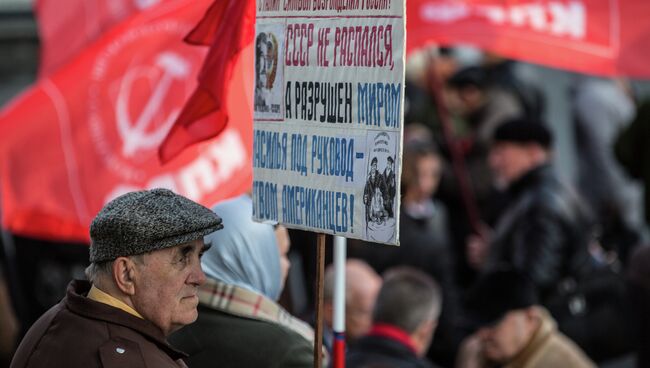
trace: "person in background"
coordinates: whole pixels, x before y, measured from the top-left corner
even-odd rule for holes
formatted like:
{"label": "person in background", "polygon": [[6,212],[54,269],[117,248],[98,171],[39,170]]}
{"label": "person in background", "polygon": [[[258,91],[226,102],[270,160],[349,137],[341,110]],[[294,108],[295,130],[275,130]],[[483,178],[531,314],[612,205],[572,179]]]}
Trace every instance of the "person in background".
{"label": "person in background", "polygon": [[577,156],[577,172],[576,185],[581,195],[593,210],[599,225],[598,233],[601,243],[607,250],[616,252],[624,264],[630,251],[641,241],[646,229],[643,217],[642,188],[627,175],[617,162],[612,147],[618,134],[629,125],[634,117],[635,105],[630,85],[626,81],[591,77],[583,77],[575,84],[572,96],[572,105],[575,128],[575,145]]}
{"label": "person in background", "polygon": [[290,245],[285,227],[252,222],[252,199],[246,195],[217,204],[213,209],[224,217],[224,230],[206,236],[205,244],[219,244],[212,252],[206,252],[201,263],[209,280],[199,290],[199,316],[197,322],[171,336],[170,342],[190,355],[186,360],[188,367],[312,367],[314,331],[307,324],[293,317],[276,302],[280,296],[289,265],[286,255]]}
{"label": "person in background", "polygon": [[367,245],[349,250],[351,255],[356,255],[365,260],[380,274],[395,266],[410,266],[426,273],[439,283],[442,289],[443,299],[442,313],[429,356],[434,362],[453,364],[456,349],[461,339],[456,330],[458,305],[453,263],[454,259],[448,228],[446,207],[433,197],[439,184],[443,163],[433,143],[422,140],[414,140],[404,147],[401,182],[402,198],[400,217],[400,247],[382,247]]}
{"label": "person in background", "polygon": [[[372,323],[372,312],[382,281],[381,277],[364,261],[357,259],[348,259],[345,266],[346,278],[346,309],[345,313],[346,319],[345,329],[346,343],[352,344],[370,330]],[[324,284],[324,343],[330,353],[333,346],[333,316],[334,280],[335,276],[333,264],[326,269]]]}
{"label": "person in background", "polygon": [[352,368],[373,366],[408,367],[433,367],[430,363],[424,358],[436,328],[442,302],[442,297],[440,289],[434,280],[424,273],[415,269],[407,267],[397,267],[386,272],[373,312],[373,326],[369,333],[358,341],[348,352],[346,359],[346,366]]}
{"label": "person in background", "polygon": [[590,360],[578,346],[557,330],[556,323],[545,309],[539,305],[533,284],[520,272],[504,268],[484,275],[470,292],[469,297],[470,315],[479,328],[477,332],[466,338],[458,355],[456,368],[485,368],[498,366],[508,368],[545,368],[554,367],[577,368],[595,368],[595,364]]}
{"label": "person in background", "polygon": [[186,367],[181,359],[187,355],[169,346],[166,336],[197,319],[197,288],[207,280],[201,269],[200,258],[205,250],[203,237],[222,228],[221,219],[207,208],[165,189],[155,189],[125,194],[111,201],[97,214],[90,227],[90,265],[86,271],[89,281],[71,281],[65,298],[41,317],[30,329],[18,348],[11,364],[11,368],[65,367]]}
{"label": "person in background", "polygon": [[636,115],[631,123],[624,129],[619,134],[614,144],[615,157],[628,175],[633,178],[641,181],[644,187],[644,211],[646,225],[650,224],[650,192],[648,191],[650,187],[650,146],[647,139],[650,135],[650,99],[640,103],[636,111]]}
{"label": "person in background", "polygon": [[551,150],[553,138],[550,132],[542,123],[520,119],[516,119],[504,123],[496,129],[490,151],[489,162],[497,180],[507,188],[508,204],[489,238],[471,237],[468,243],[470,263],[485,271],[506,264],[520,271],[530,278],[543,303],[554,292],[557,285],[567,277],[578,275],[589,262],[588,239],[591,225],[588,211],[572,189],[559,181],[552,171],[552,157]]}

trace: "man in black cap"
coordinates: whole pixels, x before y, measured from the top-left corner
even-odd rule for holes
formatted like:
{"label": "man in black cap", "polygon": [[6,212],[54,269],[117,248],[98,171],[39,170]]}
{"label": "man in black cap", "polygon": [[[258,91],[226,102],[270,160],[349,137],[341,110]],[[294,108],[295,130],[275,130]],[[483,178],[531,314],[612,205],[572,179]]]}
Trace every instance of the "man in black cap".
{"label": "man in black cap", "polygon": [[464,368],[479,368],[499,366],[510,368],[545,368],[550,367],[587,368],[596,367],[578,346],[557,330],[556,324],[548,312],[538,304],[533,285],[524,275],[511,269],[500,269],[483,276],[469,295],[470,314],[480,329],[464,341],[460,350],[456,366]]}
{"label": "man in black cap", "polygon": [[42,316],[30,329],[20,345],[11,364],[11,368],[34,367],[186,367],[181,359],[186,355],[174,349],[167,343],[166,338],[170,333],[197,320],[197,288],[207,280],[201,269],[200,258],[205,249],[202,237],[222,228],[221,219],[209,209],[163,188],[125,194],[108,203],[97,215],[90,226],[90,265],[86,271],[90,282],[75,280],[70,283],[66,297]]}
{"label": "man in black cap", "polygon": [[471,237],[468,243],[469,263],[481,265],[484,272],[506,264],[522,272],[532,280],[541,302],[545,304],[560,282],[569,277],[575,277],[586,271],[589,262],[588,241],[590,226],[589,217],[582,203],[572,191],[555,177],[551,163],[552,134],[541,122],[517,119],[502,124],[495,131],[489,157],[489,163],[499,184],[507,188],[508,205],[498,220],[493,232],[487,237]]}

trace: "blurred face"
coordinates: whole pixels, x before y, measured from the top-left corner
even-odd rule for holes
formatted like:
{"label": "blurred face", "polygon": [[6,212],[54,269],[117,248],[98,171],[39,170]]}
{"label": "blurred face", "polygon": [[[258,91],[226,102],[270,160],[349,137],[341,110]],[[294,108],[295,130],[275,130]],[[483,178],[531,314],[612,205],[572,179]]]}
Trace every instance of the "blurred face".
{"label": "blurred face", "polygon": [[479,330],[478,334],[483,344],[483,353],[488,360],[498,363],[506,363],[517,355],[528,344],[538,325],[538,321],[529,310],[516,310],[508,313],[495,325],[489,327],[485,327]]}
{"label": "blurred face", "polygon": [[143,263],[137,264],[134,277],[135,293],[131,298],[134,308],[146,319],[152,322],[162,330],[164,334],[168,335],[183,326],[194,322],[198,317],[197,307],[198,303],[197,288],[207,280],[201,269],[200,259],[205,249],[202,238],[195,241],[174,247],[158,250],[143,256]]}
{"label": "blurred face", "polygon": [[466,117],[480,109],[484,104],[484,96],[482,91],[478,87],[470,86],[466,86],[461,88],[451,88],[447,90],[445,96],[449,105],[450,110],[463,117]]}
{"label": "blurred face", "polygon": [[489,156],[489,163],[498,183],[507,186],[518,179],[527,172],[535,167],[538,163],[535,152],[540,148],[532,144],[521,144],[506,142],[494,143],[491,148]]}
{"label": "blurred face", "polygon": [[434,194],[438,187],[441,173],[441,162],[440,158],[434,155],[428,155],[419,159],[419,160],[416,166],[417,176],[417,185],[419,192],[420,199],[430,198]]}
{"label": "blurred face", "polygon": [[348,294],[348,299],[346,305],[346,335],[351,339],[357,339],[365,335],[370,329],[372,325],[372,316],[374,305],[381,285],[381,281],[374,281],[366,283],[362,286],[358,287],[352,292]]}
{"label": "blurred face", "polygon": [[283,289],[290,266],[290,262],[287,255],[289,251],[290,247],[290,240],[287,228],[281,225],[278,225],[275,230],[276,239],[279,250],[282,282],[282,287]]}
{"label": "blurred face", "polygon": [[436,191],[439,185],[442,167],[442,163],[439,157],[433,154],[429,154],[418,158],[413,171],[409,176],[414,176],[408,179],[407,192],[405,198],[406,201],[421,201],[430,198]]}

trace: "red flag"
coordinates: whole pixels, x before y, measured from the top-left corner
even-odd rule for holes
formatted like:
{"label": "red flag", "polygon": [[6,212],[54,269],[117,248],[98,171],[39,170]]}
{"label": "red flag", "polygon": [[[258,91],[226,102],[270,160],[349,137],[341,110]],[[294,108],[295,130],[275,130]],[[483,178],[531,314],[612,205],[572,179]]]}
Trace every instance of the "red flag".
{"label": "red flag", "polygon": [[102,34],[116,24],[130,16],[166,0],[112,0],[108,1],[96,0],[37,0],[35,4],[35,11],[39,26],[40,50],[40,75],[44,76],[50,74],[67,62]]}
{"label": "red flag", "polygon": [[[224,102],[228,99],[228,84],[232,77],[232,71],[240,53],[246,46],[251,44],[254,37],[255,11],[255,3],[251,0],[232,0],[228,1],[215,1],[202,20],[185,40],[190,43],[202,45],[210,45],[210,50],[199,76],[199,85],[182,111],[177,120],[162,144],[159,151],[161,161],[166,162],[179,154],[182,150],[191,145],[218,135],[225,127],[230,118]],[[252,68],[252,53],[249,62]],[[201,119],[209,115],[211,119]]]}
{"label": "red flag", "polygon": [[647,16],[650,12],[650,2],[641,0],[612,1],[606,0],[409,0],[407,10],[408,21],[407,26],[408,51],[432,42],[443,44],[468,43],[512,58],[564,69],[599,75],[624,75],[633,77],[650,78],[650,47],[650,25],[647,21]]}
{"label": "red flag", "polygon": [[[233,124],[217,138],[186,150],[168,165],[160,165],[157,154],[159,145],[196,85],[196,79],[206,51],[187,45],[181,40],[193,27],[209,5],[209,0],[169,0],[133,17],[111,29],[71,61],[51,75],[40,79],[36,85],[0,113],[0,183],[3,226],[13,232],[28,236],[69,241],[88,241],[88,226],[93,217],[108,200],[126,191],[155,187],[166,187],[206,205],[240,194],[249,189],[252,179],[251,157],[252,143],[252,124]],[[250,65],[240,65],[235,68],[228,105],[252,100],[252,61]],[[231,120],[251,122],[251,108],[232,109]],[[251,49],[246,51],[253,60]]]}

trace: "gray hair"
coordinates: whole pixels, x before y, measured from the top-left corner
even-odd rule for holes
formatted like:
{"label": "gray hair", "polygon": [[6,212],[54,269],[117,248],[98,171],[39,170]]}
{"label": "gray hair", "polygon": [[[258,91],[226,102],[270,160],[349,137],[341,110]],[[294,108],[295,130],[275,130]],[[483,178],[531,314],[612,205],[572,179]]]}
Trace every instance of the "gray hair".
{"label": "gray hair", "polygon": [[386,272],[383,285],[379,293],[373,312],[373,322],[390,324],[400,328],[408,333],[414,333],[423,322],[437,319],[440,313],[442,301],[441,289],[431,277],[420,271],[410,267],[403,266],[391,269]]}
{"label": "gray hair", "polygon": [[[93,262],[87,267],[84,272],[88,280],[93,284],[97,284],[102,277],[111,276],[112,272],[112,267],[115,260],[109,260],[111,261]],[[148,253],[142,254],[126,257],[132,259],[136,263],[140,264],[144,264],[144,255]]]}

